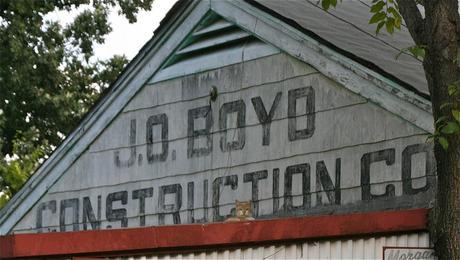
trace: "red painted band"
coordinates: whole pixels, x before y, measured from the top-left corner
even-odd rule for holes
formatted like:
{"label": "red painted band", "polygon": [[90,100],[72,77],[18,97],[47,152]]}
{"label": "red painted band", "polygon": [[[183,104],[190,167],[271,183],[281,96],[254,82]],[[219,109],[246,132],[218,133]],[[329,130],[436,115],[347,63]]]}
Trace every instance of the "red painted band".
{"label": "red painted band", "polygon": [[0,258],[27,257],[87,255],[95,255],[107,253],[113,254],[140,251],[147,251],[193,249],[216,246],[240,246],[255,243],[265,243],[304,239],[333,238],[350,236],[426,230],[428,209],[416,209],[412,210],[377,212],[341,215],[314,216],[251,221],[247,222],[200,224],[105,230],[32,234],[19,234],[0,237]]}

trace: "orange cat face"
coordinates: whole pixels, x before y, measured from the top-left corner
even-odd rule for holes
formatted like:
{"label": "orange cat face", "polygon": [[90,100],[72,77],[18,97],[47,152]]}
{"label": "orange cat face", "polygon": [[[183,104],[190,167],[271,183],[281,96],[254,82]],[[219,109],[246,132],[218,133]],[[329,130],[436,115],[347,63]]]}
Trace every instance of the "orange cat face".
{"label": "orange cat face", "polygon": [[249,201],[241,201],[241,202],[237,200],[236,203],[236,217],[241,218],[251,217],[252,215],[252,211],[251,202]]}

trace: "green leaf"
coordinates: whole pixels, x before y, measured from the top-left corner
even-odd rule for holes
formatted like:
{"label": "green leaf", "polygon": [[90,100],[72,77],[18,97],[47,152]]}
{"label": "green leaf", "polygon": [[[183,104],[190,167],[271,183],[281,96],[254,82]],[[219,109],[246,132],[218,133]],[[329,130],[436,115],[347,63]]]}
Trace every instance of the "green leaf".
{"label": "green leaf", "polygon": [[389,7],[387,11],[392,14],[394,18],[396,18],[400,16],[399,12],[393,7]]}
{"label": "green leaf", "polygon": [[457,122],[460,122],[460,111],[458,110],[453,110],[452,113],[453,116]]}
{"label": "green leaf", "polygon": [[324,10],[328,10],[329,9],[331,4],[331,0],[322,0],[322,7]]}
{"label": "green leaf", "polygon": [[447,150],[449,146],[449,144],[446,138],[444,137],[439,137],[438,141],[439,141],[440,144],[444,150]]}
{"label": "green leaf", "polygon": [[416,45],[417,46],[413,46],[406,49],[404,49],[401,51],[407,50],[411,53],[410,54],[416,58],[424,59],[425,55],[425,47]]}
{"label": "green leaf", "polygon": [[1,194],[3,195],[0,195],[0,209],[8,202],[9,198],[10,197],[5,194]]}
{"label": "green leaf", "polygon": [[425,57],[425,48],[421,47],[415,47],[414,52],[416,58],[420,58],[424,59]]}
{"label": "green leaf", "polygon": [[395,18],[395,27],[400,30],[401,29],[402,19],[403,18]]}
{"label": "green leaf", "polygon": [[451,121],[452,122],[448,122],[441,130],[442,133],[447,134],[451,134],[460,133],[460,125],[458,123]]}
{"label": "green leaf", "polygon": [[375,14],[374,14],[369,21],[369,24],[373,24],[381,21],[386,17],[386,13],[384,12],[380,12]]}
{"label": "green leaf", "polygon": [[398,29],[402,28],[401,27],[402,22],[402,18],[399,12],[393,7],[389,7],[387,12],[393,15],[394,22],[394,27],[396,27]]}
{"label": "green leaf", "polygon": [[[381,21],[377,26],[376,30],[376,34],[378,34],[381,29],[385,24],[385,21]],[[398,56],[396,57],[399,57],[399,53]]]}
{"label": "green leaf", "polygon": [[457,86],[456,86],[452,84],[450,85],[448,85],[448,94],[449,96],[453,96],[458,90]]}
{"label": "green leaf", "polygon": [[385,5],[386,4],[382,1],[380,1],[378,2],[371,7],[370,11],[373,13],[377,13],[381,11]]}
{"label": "green leaf", "polygon": [[395,25],[395,21],[394,18],[388,18],[386,22],[386,29],[388,33],[393,34],[394,32]]}

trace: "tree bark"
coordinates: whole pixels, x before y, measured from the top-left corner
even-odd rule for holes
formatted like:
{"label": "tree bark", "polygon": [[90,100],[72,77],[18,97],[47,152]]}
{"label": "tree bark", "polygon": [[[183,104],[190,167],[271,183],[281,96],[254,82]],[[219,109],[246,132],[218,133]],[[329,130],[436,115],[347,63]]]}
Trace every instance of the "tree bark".
{"label": "tree bark", "polygon": [[[442,105],[450,102],[454,104],[454,109],[460,110],[460,99],[448,96],[448,85],[460,81],[460,65],[457,60],[457,56],[460,51],[460,16],[458,10],[458,0],[427,0],[423,1],[425,9],[425,19],[416,7],[416,0],[398,0],[399,9],[416,44],[426,46],[426,55],[423,64],[430,92],[434,119],[435,123],[440,117],[446,117],[451,121],[455,120],[452,115],[452,107],[441,109]],[[438,142],[435,143],[434,150],[437,167],[437,189],[435,206],[433,210],[429,227],[432,240],[439,259],[460,259],[460,134],[446,135],[449,145],[448,149],[444,150]]]}
{"label": "tree bark", "polygon": [[[441,109],[442,104],[453,102],[455,109],[460,110],[460,103],[458,98],[450,97],[448,93],[448,85],[460,80],[460,65],[456,62],[460,44],[458,0],[430,0],[425,2],[426,19],[425,26],[425,40],[427,47],[424,67],[428,82],[431,98],[434,118],[435,122],[444,115],[451,121],[454,120],[451,107]],[[437,165],[437,192],[433,218],[430,228],[436,252],[440,259],[460,259],[460,134],[444,136],[448,138],[449,148],[445,151],[437,141],[434,149]]]}

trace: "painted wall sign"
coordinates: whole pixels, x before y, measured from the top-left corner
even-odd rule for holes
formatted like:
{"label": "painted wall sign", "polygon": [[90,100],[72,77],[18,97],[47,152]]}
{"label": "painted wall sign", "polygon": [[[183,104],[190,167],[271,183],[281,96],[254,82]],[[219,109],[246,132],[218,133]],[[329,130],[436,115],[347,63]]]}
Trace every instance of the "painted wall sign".
{"label": "painted wall sign", "polygon": [[[310,67],[283,54],[279,54],[198,74],[147,85],[88,150],[50,190],[24,219],[15,228],[15,232],[46,232],[194,223],[216,222],[223,221],[234,213],[233,205],[235,200],[253,200],[253,216],[260,219],[295,215],[328,214],[415,207],[427,204],[432,197],[435,179],[432,145],[425,143],[426,133],[407,122],[353,94],[326,78]],[[210,102],[207,94],[212,86],[217,86],[219,93],[216,102]]]}
{"label": "painted wall sign", "polygon": [[433,248],[421,247],[383,247],[383,259],[386,260],[434,260],[438,259]]}

